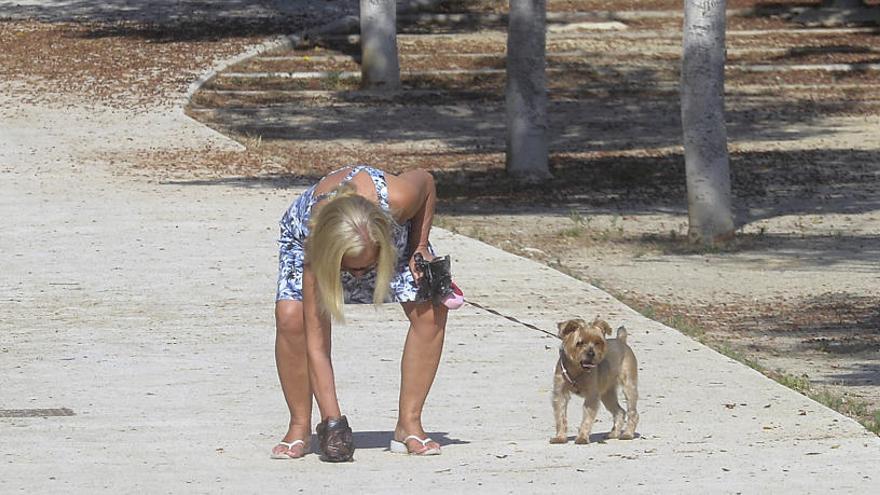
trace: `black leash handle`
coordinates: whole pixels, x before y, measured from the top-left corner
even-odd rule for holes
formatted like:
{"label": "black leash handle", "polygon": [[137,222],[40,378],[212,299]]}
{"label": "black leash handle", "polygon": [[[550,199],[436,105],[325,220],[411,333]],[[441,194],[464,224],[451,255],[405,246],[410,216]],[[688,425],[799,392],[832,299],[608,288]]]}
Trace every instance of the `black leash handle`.
{"label": "black leash handle", "polygon": [[529,323],[523,322],[511,316],[505,315],[493,309],[487,307],[475,302],[465,299],[466,303],[490,313],[506,319],[510,321],[553,337],[562,340],[557,334],[547,331]]}

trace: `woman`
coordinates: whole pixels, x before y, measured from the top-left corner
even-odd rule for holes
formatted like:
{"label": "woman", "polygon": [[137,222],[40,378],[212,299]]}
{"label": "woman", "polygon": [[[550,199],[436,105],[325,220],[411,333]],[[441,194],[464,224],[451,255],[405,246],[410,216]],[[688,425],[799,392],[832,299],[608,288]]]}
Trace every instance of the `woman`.
{"label": "woman", "polygon": [[427,436],[421,423],[422,409],[436,373],[444,341],[447,307],[434,305],[429,301],[418,301],[413,257],[417,252],[429,260],[433,258],[427,243],[435,208],[436,192],[432,176],[424,170],[412,170],[395,177],[363,164],[344,168],[330,174],[302,194],[290,207],[281,220],[278,292],[276,298],[276,363],[282,388],[291,416],[287,434],[272,451],[272,458],[300,458],[309,451],[312,396],[316,398],[322,421],[317,427],[322,461],[349,461],[353,454],[351,431],[339,407],[331,358],[331,318],[343,321],[342,302],[365,303],[399,302],[410,322],[402,360],[398,418],[391,447],[393,451],[421,455],[440,454],[440,446]]}

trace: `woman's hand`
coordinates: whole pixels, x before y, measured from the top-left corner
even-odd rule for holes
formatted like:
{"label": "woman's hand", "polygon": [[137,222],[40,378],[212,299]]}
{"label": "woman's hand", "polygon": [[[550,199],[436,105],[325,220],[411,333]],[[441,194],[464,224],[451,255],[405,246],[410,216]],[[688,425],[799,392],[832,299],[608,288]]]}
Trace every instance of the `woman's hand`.
{"label": "woman's hand", "polygon": [[415,259],[417,254],[421,254],[425,261],[431,261],[436,257],[430,253],[426,246],[418,246],[410,258],[409,263],[409,267],[413,275],[415,281],[418,286],[419,281],[423,275],[418,269]]}

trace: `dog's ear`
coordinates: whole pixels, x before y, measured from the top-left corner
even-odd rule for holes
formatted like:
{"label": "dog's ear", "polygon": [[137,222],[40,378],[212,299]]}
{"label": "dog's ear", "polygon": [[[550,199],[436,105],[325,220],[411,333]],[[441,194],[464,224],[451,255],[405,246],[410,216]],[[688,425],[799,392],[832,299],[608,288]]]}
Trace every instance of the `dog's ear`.
{"label": "dog's ear", "polygon": [[558,333],[559,338],[563,338],[570,333],[576,330],[579,327],[578,320],[568,320],[557,323]]}
{"label": "dog's ear", "polygon": [[605,335],[611,335],[613,331],[610,325],[605,321],[601,319],[597,318],[593,321],[592,325],[602,330]]}

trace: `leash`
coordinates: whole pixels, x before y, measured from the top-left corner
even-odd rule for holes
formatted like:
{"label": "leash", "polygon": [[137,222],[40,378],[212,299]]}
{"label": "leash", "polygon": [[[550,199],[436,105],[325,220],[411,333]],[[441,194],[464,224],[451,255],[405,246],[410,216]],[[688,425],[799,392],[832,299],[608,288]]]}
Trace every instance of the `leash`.
{"label": "leash", "polygon": [[[532,324],[520,321],[514,317],[503,314],[493,309],[487,307],[475,302],[465,299],[465,302],[470,305],[483,310],[487,312],[501,317],[530,329],[549,335],[559,340],[563,340],[558,335],[540,328]],[[572,378],[566,367],[564,361],[561,347],[559,351],[560,355],[558,362],[562,369],[562,374],[565,380],[573,387],[577,388],[577,381],[584,373],[580,373],[576,378]]]}
{"label": "leash", "polygon": [[505,315],[495,310],[472,301],[465,299],[465,302],[470,305],[492,314],[499,316],[517,324],[521,325],[525,327],[545,334],[560,340],[562,339],[556,334],[540,328],[532,324],[521,321],[511,316]]}

